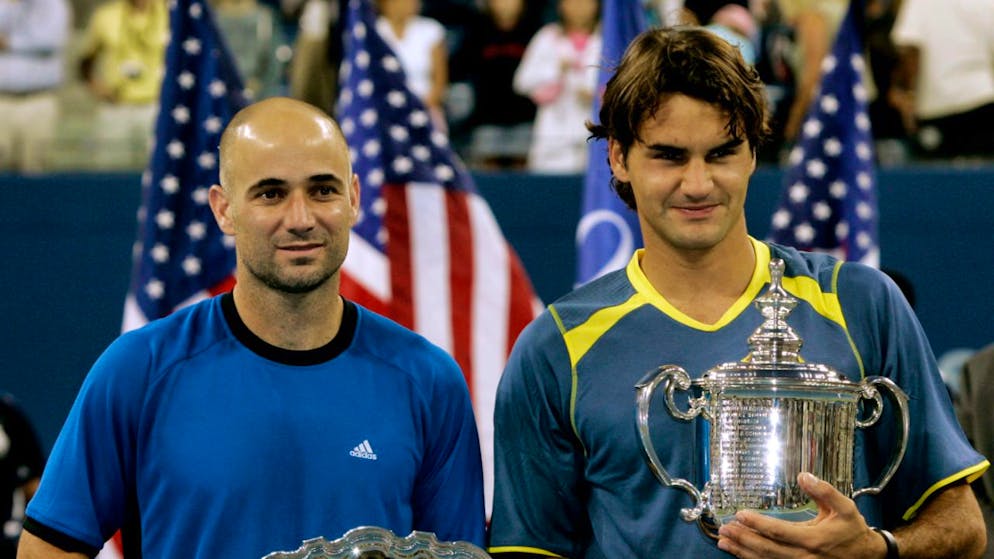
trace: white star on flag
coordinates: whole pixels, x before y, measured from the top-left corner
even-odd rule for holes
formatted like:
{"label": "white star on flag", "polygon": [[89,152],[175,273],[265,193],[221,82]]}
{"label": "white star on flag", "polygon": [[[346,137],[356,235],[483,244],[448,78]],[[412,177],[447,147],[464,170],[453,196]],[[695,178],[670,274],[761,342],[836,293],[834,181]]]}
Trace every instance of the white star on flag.
{"label": "white star on flag", "polygon": [[854,19],[854,11],[861,3],[852,1],[849,13],[840,28],[831,54],[823,60],[821,82],[816,97],[809,107],[802,133],[790,153],[789,166],[785,171],[780,205],[773,213],[769,240],[801,249],[830,252],[843,259],[860,261],[873,266],[879,266],[879,249],[877,245],[877,210],[872,141],[866,99],[866,90],[861,82],[864,65]]}
{"label": "white star on flag", "polygon": [[170,3],[170,41],[166,50],[165,74],[161,91],[156,141],[147,170],[143,175],[143,193],[131,288],[125,304],[124,330],[130,330],[196,300],[229,289],[233,283],[234,258],[232,248],[224,239],[207,204],[208,187],[218,182],[216,152],[222,127],[245,102],[240,79],[210,15],[210,8],[200,0],[176,0]]}
{"label": "white star on flag", "polygon": [[507,243],[485,201],[477,193],[471,176],[448,146],[447,136],[435,129],[422,102],[409,90],[398,59],[375,30],[375,14],[368,0],[349,0],[345,37],[346,55],[342,70],[338,120],[350,146],[354,172],[358,175],[363,189],[359,220],[353,228],[348,255],[342,269],[342,294],[413,329],[451,353],[465,372],[474,403],[487,472],[490,466],[493,402],[496,384],[514,338],[536,312],[536,300],[525,272]]}

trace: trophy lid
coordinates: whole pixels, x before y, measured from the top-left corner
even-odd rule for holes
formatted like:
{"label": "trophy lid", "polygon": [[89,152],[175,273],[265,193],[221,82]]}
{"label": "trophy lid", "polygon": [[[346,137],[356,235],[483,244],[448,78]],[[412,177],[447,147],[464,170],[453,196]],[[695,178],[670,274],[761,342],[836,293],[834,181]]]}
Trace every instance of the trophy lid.
{"label": "trophy lid", "polygon": [[797,300],[783,288],[782,282],[785,266],[782,259],[774,258],[769,264],[771,280],[768,292],[755,300],[755,305],[765,320],[749,338],[750,354],[747,360],[757,364],[802,363],[799,351],[804,342],[785,320],[797,304]]}
{"label": "trophy lid", "polygon": [[762,324],[747,338],[751,353],[741,361],[723,363],[707,371],[703,376],[709,382],[716,382],[727,387],[730,383],[761,384],[795,381],[811,385],[824,382],[828,386],[848,383],[844,375],[827,365],[803,361],[799,353],[804,341],[787,322],[787,318],[799,301],[783,288],[784,263],[782,259],[773,258],[770,262],[770,285],[766,293],[755,300],[755,305],[764,319]]}

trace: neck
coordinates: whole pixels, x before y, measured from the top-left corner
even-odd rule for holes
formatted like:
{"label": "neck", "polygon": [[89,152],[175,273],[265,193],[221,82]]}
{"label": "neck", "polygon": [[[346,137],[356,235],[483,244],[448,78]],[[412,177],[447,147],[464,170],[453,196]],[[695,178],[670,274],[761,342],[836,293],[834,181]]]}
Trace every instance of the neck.
{"label": "neck", "polygon": [[696,251],[679,250],[669,245],[652,247],[648,241],[640,264],[645,276],[659,294],[682,312],[695,319],[708,324],[716,322],[741,295],[749,285],[755,268],[756,256],[751,242],[743,228],[742,234],[732,234],[716,246],[706,250]]}
{"label": "neck", "polygon": [[389,24],[394,33],[398,37],[402,37],[406,28],[407,18],[395,16],[385,16],[385,18]]}
{"label": "neck", "polygon": [[333,339],[340,329],[344,304],[338,293],[338,276],[328,280],[330,285],[324,285],[309,293],[299,294],[289,294],[277,291],[265,286],[253,285],[253,280],[246,278],[247,274],[241,274],[233,292],[234,300],[240,317],[248,329],[261,339],[274,346],[291,350],[307,350],[322,347]]}

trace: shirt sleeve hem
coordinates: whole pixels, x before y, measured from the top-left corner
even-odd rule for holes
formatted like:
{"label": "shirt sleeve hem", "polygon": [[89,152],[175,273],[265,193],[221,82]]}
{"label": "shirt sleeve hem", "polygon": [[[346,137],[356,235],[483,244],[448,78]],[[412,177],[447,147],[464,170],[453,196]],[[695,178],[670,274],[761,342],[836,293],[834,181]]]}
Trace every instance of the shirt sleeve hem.
{"label": "shirt sleeve hem", "polygon": [[101,550],[90,545],[43,524],[29,516],[24,519],[23,525],[23,529],[31,533],[41,539],[65,551],[70,552],[82,553],[90,557],[95,557]]}
{"label": "shirt sleeve hem", "polygon": [[950,485],[958,481],[963,480],[968,483],[973,481],[980,477],[990,466],[990,462],[986,459],[975,465],[960,471],[939,481],[926,490],[920,498],[906,511],[902,517],[906,521],[911,520],[917,513],[920,508],[927,500],[931,496],[941,489]]}

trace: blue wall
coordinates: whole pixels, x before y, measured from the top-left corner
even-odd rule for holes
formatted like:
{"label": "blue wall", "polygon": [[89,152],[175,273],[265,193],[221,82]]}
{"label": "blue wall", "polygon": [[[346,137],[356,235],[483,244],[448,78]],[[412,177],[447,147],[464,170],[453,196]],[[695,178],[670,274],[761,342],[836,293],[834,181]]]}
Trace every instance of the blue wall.
{"label": "blue wall", "polygon": [[[37,427],[47,449],[51,446],[85,373],[101,351],[119,333],[123,300],[129,281],[130,261],[140,189],[138,176],[86,174],[28,178],[1,176],[0,235],[5,263],[0,279],[0,387],[17,395]],[[923,167],[880,171],[881,265],[901,271],[913,281],[917,294],[917,312],[938,355],[960,347],[978,348],[994,340],[994,215],[994,168],[953,169]],[[515,246],[541,297],[547,302],[571,289],[575,262],[573,236],[579,209],[582,178],[499,174],[477,176],[477,186],[490,203],[508,239]],[[761,168],[752,181],[746,213],[753,236],[764,237],[779,194],[779,171]]]}

